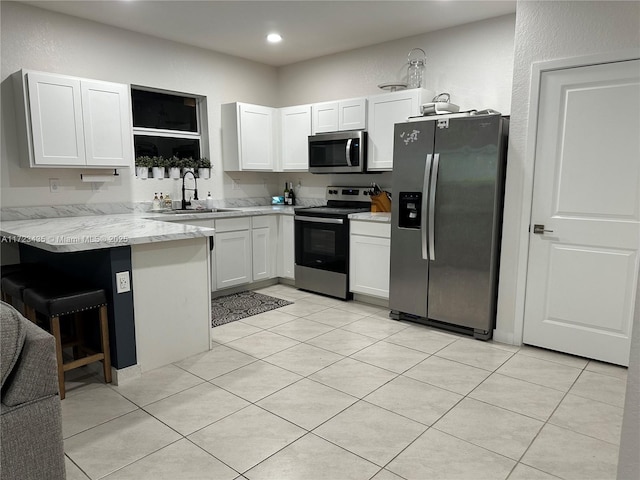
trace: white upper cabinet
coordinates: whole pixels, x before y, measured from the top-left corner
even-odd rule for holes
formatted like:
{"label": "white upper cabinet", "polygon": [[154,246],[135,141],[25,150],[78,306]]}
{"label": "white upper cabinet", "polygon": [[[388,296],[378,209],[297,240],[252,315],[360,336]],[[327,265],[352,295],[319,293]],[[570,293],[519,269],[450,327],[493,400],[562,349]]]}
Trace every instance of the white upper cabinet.
{"label": "white upper cabinet", "polygon": [[431,100],[435,96],[434,92],[422,89],[413,89],[368,97],[368,156],[367,170],[376,171],[393,170],[393,142],[394,124],[405,121],[411,116],[420,115],[420,105]]}
{"label": "white upper cabinet", "polygon": [[279,109],[280,113],[281,145],[280,143],[281,165],[281,171],[308,171],[308,136],[311,135],[311,105],[299,105],[301,106],[288,107]]}
{"label": "white upper cabinet", "polygon": [[269,107],[240,103],[222,104],[222,145],[224,170],[229,171],[274,171],[275,145],[275,117],[276,109]]}
{"label": "white upper cabinet", "polygon": [[366,119],[367,99],[363,97],[359,98],[342,100],[335,102],[325,102],[312,105],[313,121],[313,134],[349,130],[360,130],[366,128]]}
{"label": "white upper cabinet", "polygon": [[131,139],[132,131],[130,123],[121,119],[128,119],[130,114],[129,89],[127,85],[90,81],[81,81],[83,115],[85,130],[86,164],[94,166],[111,166],[116,167],[131,161],[133,149]]}
{"label": "white upper cabinet", "polygon": [[366,122],[367,118],[366,114],[367,106],[367,98],[355,98],[357,99],[344,100],[339,102],[339,121],[338,130],[342,131],[351,130],[362,130],[366,129]]}
{"label": "white upper cabinet", "polygon": [[324,103],[315,104],[312,106],[313,120],[313,134],[339,131],[339,125],[339,106],[338,102],[326,102]]}
{"label": "white upper cabinet", "polygon": [[133,163],[133,148],[129,89],[127,85],[103,82],[39,72],[23,71],[16,75],[17,112],[19,124],[27,131],[21,139],[25,159],[30,167],[130,167]]}

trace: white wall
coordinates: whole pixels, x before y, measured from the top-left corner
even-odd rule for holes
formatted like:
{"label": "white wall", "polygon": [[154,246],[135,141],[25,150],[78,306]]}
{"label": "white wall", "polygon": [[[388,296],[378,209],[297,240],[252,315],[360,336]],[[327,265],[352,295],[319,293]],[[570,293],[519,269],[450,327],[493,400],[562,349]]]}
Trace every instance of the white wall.
{"label": "white wall", "polygon": [[[450,92],[452,102],[464,109],[477,109],[492,108],[506,114],[510,113],[515,21],[515,14],[495,18],[340,53],[281,67],[278,72],[279,107],[385,93],[377,86],[382,83],[406,81],[407,65],[407,55],[412,48],[421,48],[426,52],[427,60],[424,76],[425,88],[439,92]],[[298,196],[322,198],[329,177],[310,174],[287,175],[290,181],[300,179],[302,184]],[[367,185],[373,180],[384,187],[391,187],[391,173],[365,176],[332,175],[329,182],[340,185],[352,184]]]}
{"label": "white wall", "polygon": [[[275,187],[276,178],[268,179],[265,186],[261,175],[242,173],[240,190],[231,190],[231,178],[223,173],[221,166],[220,104],[235,101],[242,101],[261,104],[274,104],[277,100],[277,72],[275,68],[257,63],[60,14],[17,3],[2,1],[1,6],[1,77],[2,121],[0,161],[2,207],[18,206],[150,201],[155,191],[177,191],[178,180],[136,180],[134,169],[120,169],[120,177],[114,184],[105,184],[99,191],[93,191],[90,184],[81,184],[78,170],[21,168],[18,156],[12,83],[8,76],[23,68],[95,79],[148,86],[207,96],[210,140],[210,157],[214,166],[212,178],[198,182],[203,198],[210,189],[214,198],[252,196],[267,196]],[[49,178],[60,178],[61,192],[54,194],[49,191]]]}
{"label": "white wall", "polygon": [[412,48],[421,48],[426,52],[427,60],[424,76],[425,88],[439,92],[449,92],[452,96],[451,101],[463,109],[474,108],[478,109],[493,108],[507,115],[510,111],[515,14],[500,17],[340,53],[282,67],[278,71],[280,106],[300,104],[383,93],[378,84],[396,81],[406,81],[407,65],[407,55]]}
{"label": "white wall", "polygon": [[513,83],[513,89],[505,201],[496,338],[505,341],[521,342],[526,272],[528,230],[533,182],[533,166],[532,157],[527,151],[530,110],[536,105],[529,105],[531,78],[531,66],[533,62],[635,49],[640,57],[640,2],[622,2],[600,1],[587,2],[565,1],[519,1],[517,5]]}
{"label": "white wall", "polygon": [[[139,180],[132,169],[121,169],[119,180],[94,191],[91,184],[80,183],[78,170],[50,169],[28,169],[20,166],[15,138],[13,87],[7,76],[23,68],[161,88],[207,96],[209,132],[211,139],[210,157],[214,166],[212,179],[198,182],[202,198],[210,189],[214,198],[261,197],[276,194],[282,190],[284,180],[303,185],[297,189],[298,196],[323,199],[325,185],[368,184],[373,180],[385,187],[390,187],[391,175],[387,173],[367,176],[257,173],[243,172],[225,174],[221,168],[220,127],[220,104],[235,101],[281,106],[384,93],[376,85],[386,82],[403,80],[406,75],[406,57],[411,48],[420,47],[428,53],[425,77],[427,89],[451,92],[453,102],[464,108],[493,108],[508,114],[510,105],[515,15],[510,15],[298,63],[280,69],[47,11],[26,5],[2,1],[1,6],[2,20],[2,91],[1,204],[6,207],[51,204],[71,204],[150,201],[154,192],[171,192],[175,199],[179,194],[178,181],[169,180]],[[49,178],[60,178],[61,193],[53,194],[49,192]],[[232,178],[241,186],[237,191],[232,189]]]}

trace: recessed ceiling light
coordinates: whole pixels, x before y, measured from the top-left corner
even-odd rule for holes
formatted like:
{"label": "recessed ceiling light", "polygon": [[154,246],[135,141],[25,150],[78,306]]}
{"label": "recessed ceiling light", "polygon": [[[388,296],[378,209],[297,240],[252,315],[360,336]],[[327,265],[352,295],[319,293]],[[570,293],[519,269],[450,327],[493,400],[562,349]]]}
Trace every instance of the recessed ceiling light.
{"label": "recessed ceiling light", "polygon": [[267,35],[267,41],[270,43],[278,43],[282,41],[282,37],[280,34],[276,33],[272,33]]}

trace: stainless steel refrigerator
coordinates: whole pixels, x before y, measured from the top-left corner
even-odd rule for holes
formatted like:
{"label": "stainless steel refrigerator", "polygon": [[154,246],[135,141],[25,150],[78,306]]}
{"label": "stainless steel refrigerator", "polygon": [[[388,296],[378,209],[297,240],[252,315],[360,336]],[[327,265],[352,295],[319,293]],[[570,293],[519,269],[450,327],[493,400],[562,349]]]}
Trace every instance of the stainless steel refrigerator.
{"label": "stainless steel refrigerator", "polygon": [[389,304],[392,318],[413,320],[468,333],[479,339],[491,339],[495,323],[497,287],[508,120],[499,114],[427,119],[395,124],[394,149],[390,284]]}

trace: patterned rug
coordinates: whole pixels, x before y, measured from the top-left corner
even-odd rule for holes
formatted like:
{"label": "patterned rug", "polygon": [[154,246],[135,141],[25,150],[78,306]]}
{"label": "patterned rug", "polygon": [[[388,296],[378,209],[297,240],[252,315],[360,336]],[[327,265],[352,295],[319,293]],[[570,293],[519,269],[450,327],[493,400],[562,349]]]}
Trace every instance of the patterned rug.
{"label": "patterned rug", "polygon": [[292,304],[293,302],[250,291],[246,291],[238,293],[219,297],[212,299],[212,327],[214,327],[245,318],[288,305]]}

